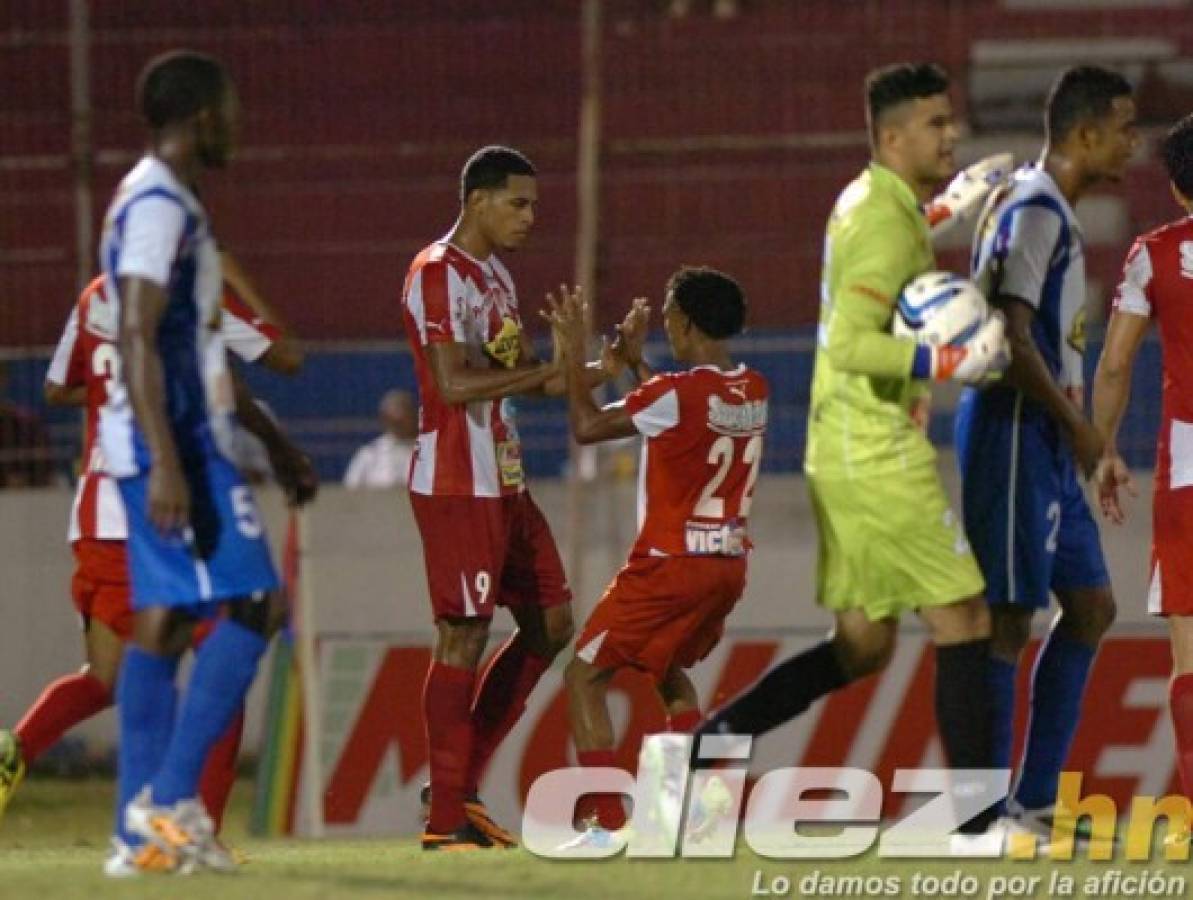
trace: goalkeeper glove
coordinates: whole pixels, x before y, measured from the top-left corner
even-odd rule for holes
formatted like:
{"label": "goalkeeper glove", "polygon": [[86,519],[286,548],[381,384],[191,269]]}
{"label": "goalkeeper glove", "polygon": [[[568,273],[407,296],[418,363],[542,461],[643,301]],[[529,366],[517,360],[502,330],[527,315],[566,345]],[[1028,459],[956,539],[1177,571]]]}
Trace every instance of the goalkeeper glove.
{"label": "goalkeeper glove", "polygon": [[1005,321],[1000,311],[995,311],[972,338],[961,346],[925,347],[931,352],[930,371],[933,380],[952,380],[972,385],[976,385],[995,380],[1008,367],[1011,358],[1009,346],[1005,336]]}
{"label": "goalkeeper glove", "polygon": [[1013,155],[1008,152],[991,156],[972,164],[956,174],[944,191],[929,202],[924,210],[934,240],[955,227],[971,220],[976,214],[990,191],[1008,178],[1014,165]]}

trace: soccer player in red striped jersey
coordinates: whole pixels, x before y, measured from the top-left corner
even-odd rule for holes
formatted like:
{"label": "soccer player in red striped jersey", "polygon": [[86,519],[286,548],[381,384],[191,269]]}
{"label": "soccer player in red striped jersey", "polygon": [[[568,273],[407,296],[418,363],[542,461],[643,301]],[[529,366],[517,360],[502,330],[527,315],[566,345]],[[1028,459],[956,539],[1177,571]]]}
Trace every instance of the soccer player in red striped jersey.
{"label": "soccer player in red striped jersey", "polygon": [[[550,527],[526,489],[513,398],[522,393],[562,393],[565,384],[557,364],[539,362],[523,329],[513,279],[495,253],[520,249],[534,224],[537,197],[536,169],[526,157],[512,148],[492,146],[480,149],[466,162],[461,177],[461,213],[450,234],[426,247],[412,262],[402,292],[403,322],[412,347],[420,398],[420,425],[407,487],[421,538],[437,639],[425,686],[424,707],[430,766],[429,813],[421,844],[425,850],[464,850],[514,846],[514,836],[493,822],[478,796],[479,781],[493,752],[521,715],[530,692],[572,634],[571,595]],[[507,606],[519,627],[479,676],[477,672],[496,606]],[[593,366],[586,377],[594,386],[610,374],[608,358]]]}
{"label": "soccer player in red striped jersey", "polygon": [[[50,364],[45,383],[45,399],[52,405],[84,405],[85,431],[81,472],[71,510],[67,536],[77,563],[71,586],[73,600],[83,624],[86,664],[79,672],[61,677],[48,685],[11,732],[0,732],[0,814],[26,769],[73,727],[112,705],[112,690],[132,625],[126,548],[127,520],[115,481],[107,474],[96,438],[99,411],[108,400],[109,385],[119,365],[116,343],[116,311],[105,294],[103,277],[95,278],[84,290],[69,317]],[[288,375],[296,372],[303,362],[301,350],[235,259],[226,253],[220,255],[225,284],[221,333],[227,348],[236,356]],[[244,722],[241,714],[209,755],[200,788],[204,804],[218,827],[235,777],[235,764]],[[199,628],[198,641],[211,628]]]}
{"label": "soccer player in red striped jersey", "polygon": [[[1151,576],[1147,599],[1148,612],[1168,619],[1174,666],[1169,695],[1181,782],[1185,795],[1193,800],[1193,318],[1189,315],[1193,294],[1193,114],[1176,123],[1164,140],[1163,155],[1175,199],[1187,215],[1140,237],[1129,252],[1117,293],[1094,383],[1092,403],[1094,424],[1106,443],[1095,477],[1103,515],[1120,525],[1126,515],[1119,491],[1135,492],[1130,473],[1117,448],[1117,435],[1130,394],[1132,366],[1151,321],[1157,322],[1163,361],[1160,429],[1157,441],[1154,489]],[[1188,845],[1188,822],[1175,838]]]}
{"label": "soccer player in red striped jersey", "polygon": [[[569,408],[573,437],[584,444],[641,435],[644,439],[638,503],[641,530],[627,560],[582,628],[565,674],[572,732],[581,765],[603,767],[614,765],[614,734],[606,700],[607,685],[617,670],[628,667],[646,672],[654,679],[672,731],[691,732],[700,722],[697,693],[685,670],[706,657],[721,639],[725,620],[744,592],[749,542],[747,520],[760,467],[768,412],[769,387],[763,375],[731,360],[725,341],[742,331],[746,300],[735,280],[708,268],[682,268],[668,281],[662,317],[673,356],[689,368],[651,378],[619,402],[598,409],[582,376],[584,348],[583,312],[579,292],[566,293],[552,317],[568,359]],[[613,830],[625,824],[620,797],[591,794],[582,800],[578,815],[596,829]],[[638,324],[645,325],[646,307],[638,300],[622,329],[627,359],[642,373]]]}

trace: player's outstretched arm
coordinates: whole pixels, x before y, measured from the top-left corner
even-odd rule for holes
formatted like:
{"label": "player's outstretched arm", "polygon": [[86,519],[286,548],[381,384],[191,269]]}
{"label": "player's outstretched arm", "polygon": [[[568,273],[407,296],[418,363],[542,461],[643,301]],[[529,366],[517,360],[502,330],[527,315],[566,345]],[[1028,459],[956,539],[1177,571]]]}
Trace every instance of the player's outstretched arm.
{"label": "player's outstretched arm", "polygon": [[[611,343],[602,335],[599,359],[586,364],[585,376],[591,390],[609,381],[617,379],[628,368],[639,382],[649,380],[654,374],[643,358],[643,350],[650,309],[646,298],[635,298],[623,321],[616,326],[617,337]],[[544,393],[550,396],[563,395],[566,391],[566,370],[561,369],[560,375],[545,385]],[[548,309],[541,311],[542,317],[551,324],[556,306],[553,296],[548,294]],[[558,329],[552,327],[552,332],[555,355],[560,358],[564,356]],[[583,302],[586,323],[585,334],[590,330],[587,326],[587,320],[591,307]],[[567,285],[561,285],[561,294],[567,292]]]}
{"label": "player's outstretched arm", "polygon": [[1007,337],[1011,350],[1011,363],[1005,374],[1006,382],[1021,391],[1044,408],[1062,427],[1072,446],[1079,465],[1085,477],[1091,477],[1103,450],[1103,438],[1075,404],[1062,390],[1039,351],[1030,329],[1036,312],[1025,299],[1001,294],[994,302],[1005,313],[1007,324]]}
{"label": "player's outstretched arm", "polygon": [[629,413],[622,404],[613,404],[602,408],[597,406],[586,376],[585,351],[586,330],[584,326],[585,311],[581,288],[570,290],[563,286],[558,300],[552,295],[548,295],[548,317],[557,335],[557,347],[562,351],[566,375],[570,424],[573,436],[578,443],[587,444],[633,436],[638,433]]}
{"label": "player's outstretched arm", "polygon": [[937,239],[957,227],[972,221],[992,190],[1007,180],[1014,166],[1013,154],[1003,153],[990,156],[972,164],[961,171],[953,178],[943,192],[931,200],[925,207],[925,213],[933,240]]}
{"label": "player's outstretched arm", "polygon": [[1095,474],[1101,509],[1104,515],[1117,524],[1124,522],[1125,514],[1119,492],[1121,488],[1134,496],[1136,492],[1128,467],[1116,449],[1117,436],[1130,394],[1133,366],[1149,323],[1148,317],[1116,310],[1111,316],[1093,384],[1092,413],[1093,424],[1106,443]]}
{"label": "player's outstretched arm", "polygon": [[[601,359],[585,363],[583,376],[590,389],[594,389],[617,377],[623,368],[619,358],[611,357],[602,351]],[[567,375],[562,365],[557,365],[557,373],[547,380],[537,393],[542,396],[557,397],[566,395],[567,389]],[[521,358],[537,363],[532,344],[524,336],[526,347]],[[556,332],[552,329],[555,359],[562,360],[563,353],[558,344]],[[550,320],[549,314],[543,311],[543,317]]]}
{"label": "player's outstretched arm", "polygon": [[149,516],[154,525],[165,532],[184,527],[189,521],[190,501],[189,490],[182,471],[177,448],[167,419],[162,364],[156,345],[156,333],[168,300],[165,289],[149,279],[136,276],[120,278],[119,286],[122,308],[118,336],[119,349],[133,411],[151,455],[148,495]]}
{"label": "player's outstretched arm", "polygon": [[608,348],[608,352],[621,358],[640,383],[647,381],[654,376],[654,372],[644,359],[644,349],[650,314],[649,301],[645,298],[635,298],[622,323],[616,326],[617,336],[613,343]]}
{"label": "player's outstretched arm", "polygon": [[285,375],[294,375],[300,370],[305,360],[305,354],[289,327],[273,307],[266,300],[237,259],[228,251],[222,250],[220,254],[221,267],[223,279],[239,298],[266,322],[278,329],[281,333],[257,361],[272,370]]}

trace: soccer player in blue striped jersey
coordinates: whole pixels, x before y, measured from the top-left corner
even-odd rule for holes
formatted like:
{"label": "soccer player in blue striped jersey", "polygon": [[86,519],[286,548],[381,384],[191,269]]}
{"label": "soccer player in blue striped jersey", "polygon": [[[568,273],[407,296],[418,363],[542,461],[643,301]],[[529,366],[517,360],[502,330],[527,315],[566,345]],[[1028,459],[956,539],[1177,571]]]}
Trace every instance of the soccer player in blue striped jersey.
{"label": "soccer player in blue striped jersey", "polygon": [[1025,827],[1050,835],[1059,776],[1075,734],[1084,687],[1100,638],[1114,620],[1115,607],[1098,533],[1078,481],[1078,472],[1089,478],[1098,462],[1103,442],[1083,411],[1083,365],[1086,288],[1081,227],[1073,211],[1078,201],[1094,184],[1121,179],[1137,140],[1131,85],[1119,74],[1100,67],[1082,66],[1062,72],[1049,93],[1046,115],[1047,141],[1039,161],[1023,167],[989,199],[975,236],[971,273],[983,291],[1005,314],[1013,361],[1001,383],[965,390],[956,418],[956,444],[964,482],[963,499],[966,532],[983,572],[992,615],[990,675],[996,766],[1011,767],[1017,662],[1028,641],[1034,612],[1048,607],[1053,592],[1061,605],[1032,673],[1031,712],[1026,748],[1007,811]]}
{"label": "soccer player in blue striped jersey", "polygon": [[[184,871],[197,866],[230,869],[233,861],[215,840],[211,821],[195,795],[204,759],[243,701],[264,648],[267,614],[264,596],[278,585],[255,500],[234,464],[241,422],[262,437],[280,483],[295,489],[305,462],[231,377],[219,331],[222,280],[218,252],[197,190],[204,170],[224,167],[233,149],[238,111],[237,94],[221,63],[200,54],[180,50],[153,59],[142,73],[138,87],[140,110],[150,130],[150,148],[122,181],[105,217],[100,253],[107,296],[117,304],[119,366],[100,416],[100,442],[109,473],[117,479],[128,522],[127,544],[134,616],[133,639],[125,654],[116,692],[121,732],[116,847],[104,871],[117,877],[147,871]],[[174,687],[178,663],[196,621],[214,616],[226,609],[198,653],[185,696]]]}

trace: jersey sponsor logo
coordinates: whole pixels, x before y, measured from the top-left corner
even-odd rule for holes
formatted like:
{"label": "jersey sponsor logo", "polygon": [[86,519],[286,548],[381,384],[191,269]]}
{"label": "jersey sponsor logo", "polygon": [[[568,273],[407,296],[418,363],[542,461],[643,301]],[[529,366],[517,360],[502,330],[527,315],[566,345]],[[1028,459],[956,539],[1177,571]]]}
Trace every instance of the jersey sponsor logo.
{"label": "jersey sponsor logo", "polygon": [[708,425],[711,430],[719,434],[736,435],[753,435],[765,430],[768,414],[768,405],[766,400],[749,401],[741,404],[728,403],[716,395],[708,397]]}
{"label": "jersey sponsor logo", "polygon": [[1074,314],[1066,340],[1070,347],[1079,353],[1084,354],[1086,347],[1086,311],[1083,306]]}
{"label": "jersey sponsor logo", "polygon": [[498,442],[496,446],[499,470],[502,485],[506,487],[513,487],[521,485],[524,479],[522,461],[521,444],[516,440]]}
{"label": "jersey sponsor logo", "polygon": [[1193,279],[1193,241],[1185,241],[1180,244],[1180,268],[1182,277],[1186,278]]}
{"label": "jersey sponsor logo", "polygon": [[746,529],[736,521],[721,523],[708,523],[689,521],[685,524],[685,547],[688,554],[699,555],[742,556],[746,551]]}
{"label": "jersey sponsor logo", "polygon": [[514,319],[508,316],[502,319],[502,326],[495,336],[484,344],[484,349],[487,355],[503,367],[512,369],[516,366],[520,354],[521,344],[521,334],[520,329]]}

